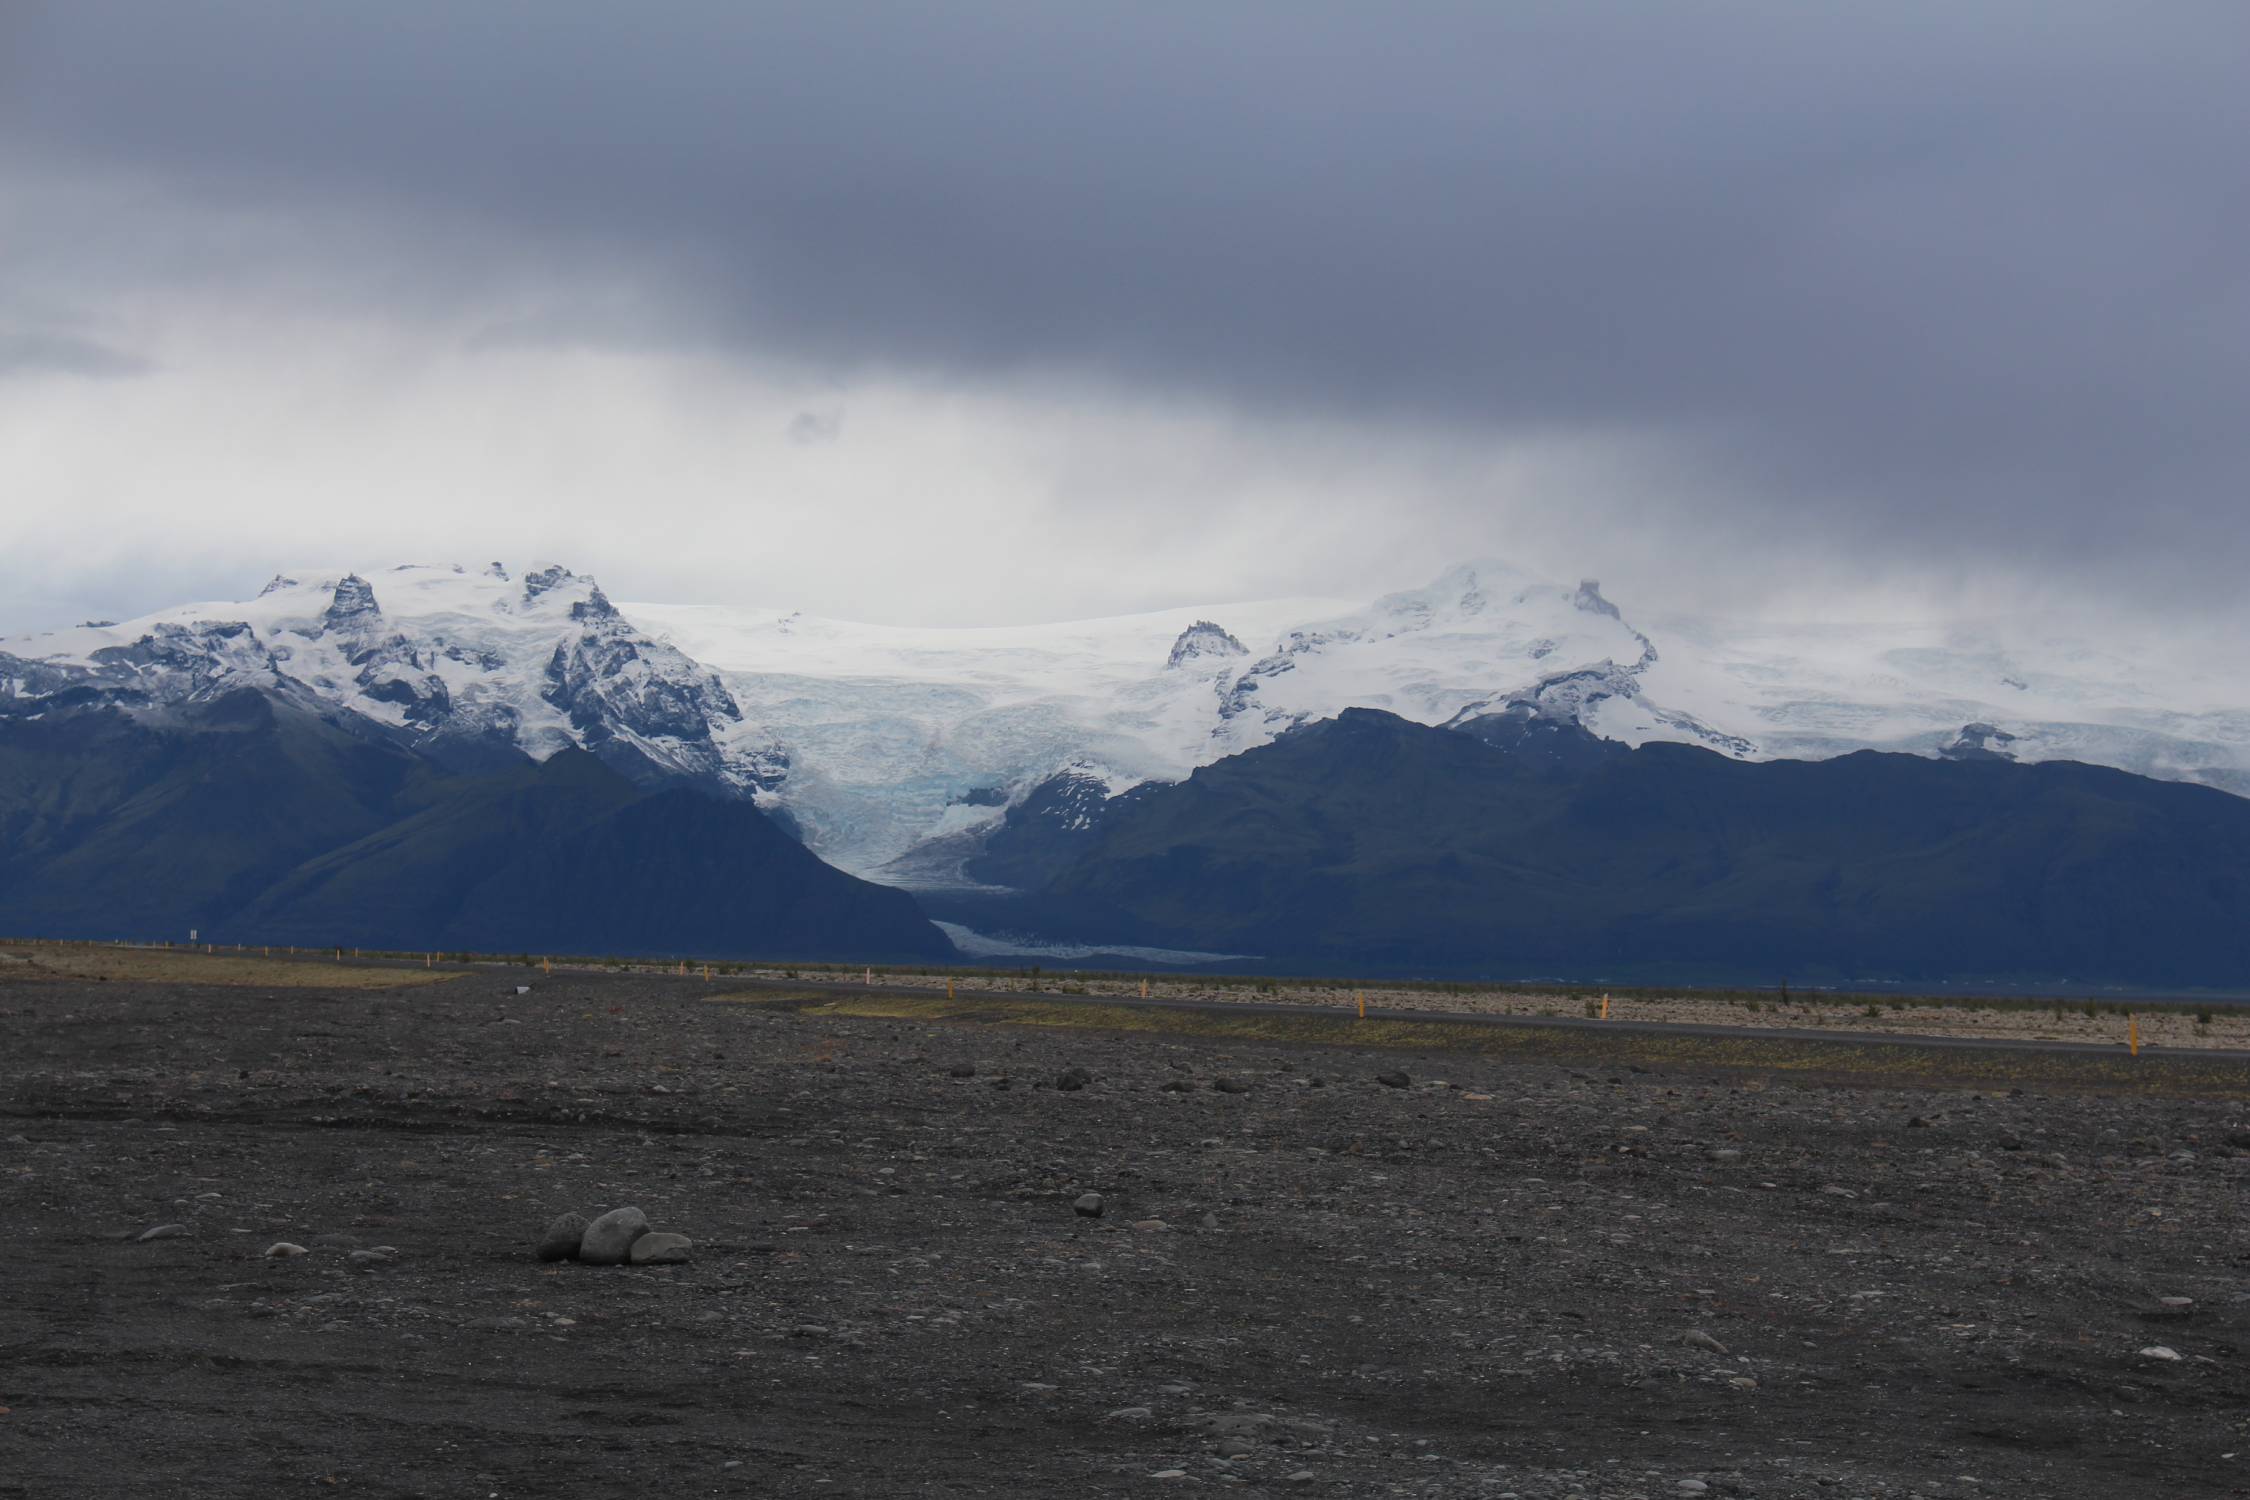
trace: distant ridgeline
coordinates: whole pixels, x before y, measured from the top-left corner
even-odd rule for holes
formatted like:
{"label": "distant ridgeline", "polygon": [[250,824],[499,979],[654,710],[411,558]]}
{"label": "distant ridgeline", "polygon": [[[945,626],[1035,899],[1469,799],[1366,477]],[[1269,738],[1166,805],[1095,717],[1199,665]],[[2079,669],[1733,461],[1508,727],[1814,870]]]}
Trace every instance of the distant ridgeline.
{"label": "distant ridgeline", "polygon": [[1306,971],[1641,977],[1662,980],[2156,985],[2250,989],[2250,801],[2220,791],[2064,761],[2021,766],[1998,756],[1934,759],[1867,751],[1822,761],[1744,762],[1682,743],[1628,747],[1522,709],[1439,729],[1356,708],[1198,770],[1180,784],[1147,786],[1064,819],[1042,816],[1038,797],[1018,805],[967,873],[1019,887],[1012,898],[924,898],[939,915],[1051,938],[1259,955],[1262,965]]}
{"label": "distant ridgeline", "polygon": [[102,698],[46,700],[30,712],[0,713],[0,931],[23,935],[182,938],[192,928],[217,941],[505,951],[926,960],[950,958],[953,948],[904,893],[858,880],[823,863],[748,801],[682,778],[630,778],[586,749],[566,749],[539,763],[520,753],[495,753],[469,765],[429,754],[359,715],[244,686],[204,699],[130,711]]}

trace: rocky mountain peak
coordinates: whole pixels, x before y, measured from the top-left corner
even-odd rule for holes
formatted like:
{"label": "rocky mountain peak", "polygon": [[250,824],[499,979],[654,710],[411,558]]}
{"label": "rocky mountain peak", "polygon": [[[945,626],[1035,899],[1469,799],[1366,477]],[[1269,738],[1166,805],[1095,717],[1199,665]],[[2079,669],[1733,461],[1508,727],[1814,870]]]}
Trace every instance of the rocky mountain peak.
{"label": "rocky mountain peak", "polygon": [[1205,620],[1198,620],[1179,635],[1170,651],[1166,668],[1173,669],[1214,660],[1246,656],[1248,651],[1241,641],[1218,624]]}
{"label": "rocky mountain peak", "polygon": [[523,598],[526,603],[536,600],[539,596],[566,583],[577,581],[577,575],[557,563],[528,572],[524,578]]}
{"label": "rocky mountain peak", "polygon": [[371,585],[355,574],[349,574],[336,583],[331,604],[322,616],[324,630],[350,630],[362,628],[381,620],[381,611]]}
{"label": "rocky mountain peak", "polygon": [[1572,597],[1572,602],[1578,609],[1622,620],[1620,610],[1602,595],[1598,580],[1583,577]]}
{"label": "rocky mountain peak", "polygon": [[2014,761],[2015,753],[2007,748],[2018,736],[1982,721],[1965,724],[1953,742],[1939,751],[1940,757],[1951,760],[2001,760]]}

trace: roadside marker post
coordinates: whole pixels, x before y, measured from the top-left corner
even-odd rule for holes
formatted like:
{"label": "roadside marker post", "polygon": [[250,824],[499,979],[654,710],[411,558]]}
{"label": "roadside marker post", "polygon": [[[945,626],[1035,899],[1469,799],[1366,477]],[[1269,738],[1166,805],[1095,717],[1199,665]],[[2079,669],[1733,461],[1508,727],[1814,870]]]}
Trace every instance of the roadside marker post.
{"label": "roadside marker post", "polygon": [[1602,998],[1600,1013],[1600,1019],[1606,1021],[1610,1014],[1610,997],[1606,992]]}
{"label": "roadside marker post", "polygon": [[1150,985],[1147,979],[1143,978],[1140,985],[1140,998],[1145,999],[1150,998]]}
{"label": "roadside marker post", "polygon": [[2128,1037],[2129,1055],[2137,1057],[2140,1047],[2136,1014],[2128,1013]]}
{"label": "roadside marker post", "polygon": [[1364,1020],[1366,1013],[1366,1004],[1364,990],[1356,992],[1357,1013],[1358,1019]]}
{"label": "roadside marker post", "polygon": [[863,979],[864,984],[871,987],[873,982],[871,966],[864,970]]}
{"label": "roadside marker post", "polygon": [[946,982],[946,989],[947,999],[950,1001],[955,998],[955,983],[952,978],[948,978]]}

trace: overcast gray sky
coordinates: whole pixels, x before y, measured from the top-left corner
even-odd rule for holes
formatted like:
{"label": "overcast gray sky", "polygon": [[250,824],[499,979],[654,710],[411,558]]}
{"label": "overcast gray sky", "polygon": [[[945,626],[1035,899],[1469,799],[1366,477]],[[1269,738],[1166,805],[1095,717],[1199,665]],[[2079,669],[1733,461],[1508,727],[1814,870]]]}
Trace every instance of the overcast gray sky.
{"label": "overcast gray sky", "polygon": [[2045,595],[2207,621],[2237,606],[2250,548],[2250,15],[2240,0],[1627,4],[927,4],[395,0],[349,8],[284,0],[0,0],[0,631],[244,591],[291,562],[562,558],[625,597],[770,603],[883,620],[1014,621],[1288,592],[1360,594],[1417,581],[1460,555],[1501,554],[1562,577],[1597,573],[1626,608],[1935,609]]}

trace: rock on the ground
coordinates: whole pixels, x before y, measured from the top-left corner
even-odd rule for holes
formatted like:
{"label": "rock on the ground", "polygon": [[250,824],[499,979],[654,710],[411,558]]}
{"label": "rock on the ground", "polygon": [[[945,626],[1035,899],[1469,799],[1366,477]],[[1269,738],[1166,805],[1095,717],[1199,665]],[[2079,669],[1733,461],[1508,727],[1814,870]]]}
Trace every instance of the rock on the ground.
{"label": "rock on the ground", "polygon": [[579,1255],[582,1240],[590,1224],[583,1215],[574,1211],[565,1213],[552,1221],[541,1236],[536,1248],[537,1260],[549,1262],[575,1258]]}
{"label": "rock on the ground", "polygon": [[1411,1083],[1410,1077],[1404,1071],[1394,1070],[1378,1074],[1376,1081],[1384,1086],[1394,1088],[1408,1088]]}
{"label": "rock on the ground", "polygon": [[263,1252],[265,1258],[283,1259],[300,1257],[309,1253],[306,1247],[292,1242],[283,1241],[274,1243]]}
{"label": "rock on the ground", "polygon": [[691,1257],[693,1241],[685,1235],[668,1232],[649,1232],[634,1240],[629,1251],[630,1263],[634,1265],[666,1265],[687,1263]]}
{"label": "rock on the ground", "polygon": [[1088,1218],[1098,1218],[1102,1216],[1106,1202],[1099,1193],[1087,1192],[1073,1201],[1073,1209],[1078,1216]]}
{"label": "rock on the ground", "polygon": [[591,1265],[619,1265],[627,1263],[633,1243],[649,1232],[651,1227],[645,1213],[637,1207],[625,1206],[602,1214],[587,1226],[581,1239],[578,1257],[581,1262]]}
{"label": "rock on the ground", "polygon": [[169,1223],[154,1226],[145,1230],[136,1237],[136,1243],[185,1236],[190,1232],[185,1224]]}

